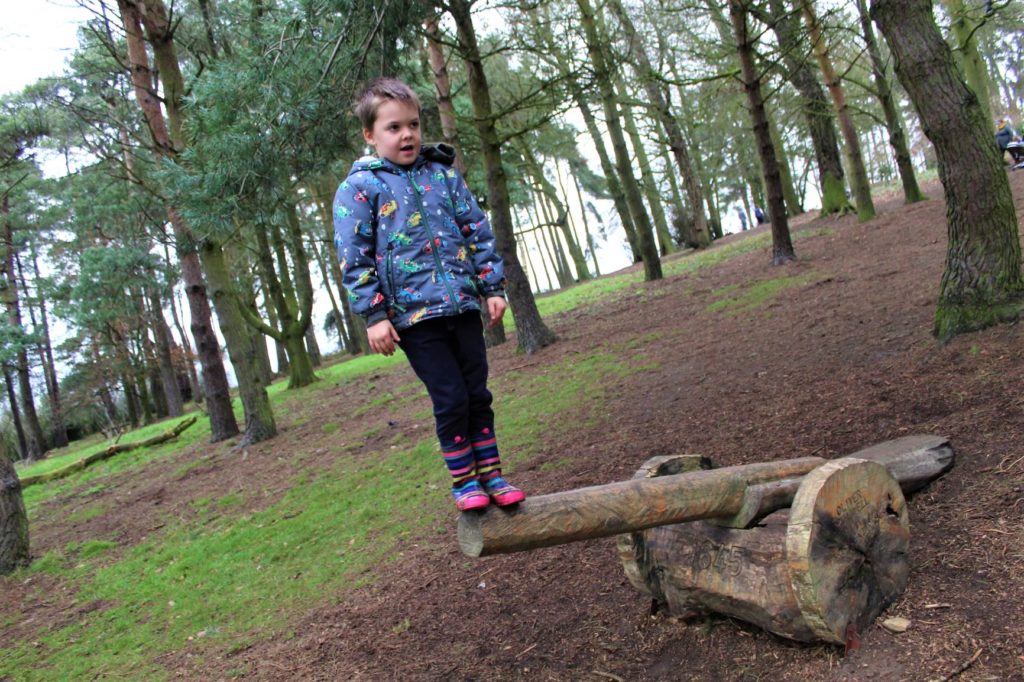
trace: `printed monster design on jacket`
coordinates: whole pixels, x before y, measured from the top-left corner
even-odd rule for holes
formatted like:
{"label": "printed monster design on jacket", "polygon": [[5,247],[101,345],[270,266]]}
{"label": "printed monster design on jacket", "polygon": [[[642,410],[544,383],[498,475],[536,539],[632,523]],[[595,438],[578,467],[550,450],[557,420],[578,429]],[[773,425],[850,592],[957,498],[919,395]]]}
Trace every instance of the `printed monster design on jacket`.
{"label": "printed monster design on jacket", "polygon": [[440,160],[436,148],[424,147],[415,163],[405,169],[385,159],[367,157],[357,160],[337,191],[334,202],[335,241],[343,273],[343,282],[354,312],[365,317],[369,325],[388,317],[398,330],[425,319],[454,315],[480,309],[479,296],[504,295],[503,266],[490,224],[458,171]]}

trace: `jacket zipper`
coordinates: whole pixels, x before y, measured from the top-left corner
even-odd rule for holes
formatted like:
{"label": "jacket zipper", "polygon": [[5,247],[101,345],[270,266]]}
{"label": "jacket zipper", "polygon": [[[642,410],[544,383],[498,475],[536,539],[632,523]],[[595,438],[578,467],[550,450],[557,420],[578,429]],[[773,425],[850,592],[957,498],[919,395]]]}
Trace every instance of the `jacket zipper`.
{"label": "jacket zipper", "polygon": [[434,259],[438,277],[442,279],[454,312],[459,313],[460,309],[456,298],[449,282],[442,263],[427,216],[422,200],[419,186],[416,182],[414,176],[410,174],[408,178],[413,187],[419,209],[429,240],[430,249]]}
{"label": "jacket zipper", "polygon": [[398,293],[395,286],[395,282],[393,272],[393,266],[392,262],[393,258],[394,245],[389,243],[387,248],[386,265],[386,276],[390,291],[392,304],[393,305],[404,312],[404,308],[398,303]]}

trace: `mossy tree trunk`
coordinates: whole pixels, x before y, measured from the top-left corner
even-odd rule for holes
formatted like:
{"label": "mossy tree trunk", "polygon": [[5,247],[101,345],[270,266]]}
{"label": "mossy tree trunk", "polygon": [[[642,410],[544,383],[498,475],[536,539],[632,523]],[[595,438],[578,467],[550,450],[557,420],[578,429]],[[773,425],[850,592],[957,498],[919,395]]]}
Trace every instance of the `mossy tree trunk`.
{"label": "mossy tree trunk", "polygon": [[963,0],[941,0],[951,18],[950,31],[956,43],[958,61],[968,85],[977,97],[979,106],[994,135],[993,116],[990,104],[990,91],[988,74],[985,62],[978,48],[977,33],[981,23],[977,17],[984,11],[981,3],[976,3],[969,7]]}
{"label": "mossy tree trunk", "polygon": [[859,139],[839,76],[834,67],[822,29],[815,12],[812,0],[797,0],[802,3],[801,10],[809,31],[812,48],[824,78],[826,86],[832,98],[841,131],[845,141],[850,166],[852,190],[855,198],[858,217],[861,222],[872,219],[875,215],[869,182]]}
{"label": "mossy tree trunk", "polygon": [[773,264],[779,265],[796,259],[789,231],[781,180],[773,144],[769,130],[768,119],[761,90],[760,77],[755,67],[754,56],[754,38],[748,33],[747,14],[742,0],[729,0],[729,12],[733,28],[740,63],[742,83],[746,93],[763,172],[767,195],[767,205],[772,227],[773,251]]}
{"label": "mossy tree trunk", "polygon": [[[819,173],[819,184],[823,215],[841,214],[854,209],[846,198],[844,172],[834,124],[833,111],[814,71],[803,57],[808,50],[801,30],[799,16],[786,7],[784,0],[768,0],[769,13],[758,13],[758,18],[772,28],[778,39],[786,76],[800,94],[800,107],[806,119]],[[756,8],[750,7],[750,11],[756,14]]]}
{"label": "mossy tree trunk", "polygon": [[202,252],[203,263],[207,273],[212,298],[217,311],[221,329],[227,342],[228,351],[238,382],[240,399],[242,403],[245,421],[245,429],[242,444],[254,443],[269,439],[276,435],[276,425],[257,355],[257,343],[263,343],[263,337],[247,326],[242,310],[246,306],[234,289],[235,285],[224,251],[219,245],[207,242]]}
{"label": "mossy tree trunk", "polygon": [[866,0],[857,0],[857,4],[863,36],[871,62],[877,97],[882,107],[889,136],[889,141],[894,154],[904,193],[905,203],[909,204],[926,199],[917,182],[901,118],[898,112],[885,67],[868,12]]}
{"label": "mossy tree trunk", "polygon": [[925,133],[934,145],[947,204],[948,248],[933,332],[942,342],[962,333],[1018,318],[1024,285],[1021,280],[1018,227],[1013,200],[998,148],[993,144],[990,127],[976,94],[964,81],[935,22],[930,0],[872,0],[870,13],[885,37],[895,58],[895,72],[919,113]]}

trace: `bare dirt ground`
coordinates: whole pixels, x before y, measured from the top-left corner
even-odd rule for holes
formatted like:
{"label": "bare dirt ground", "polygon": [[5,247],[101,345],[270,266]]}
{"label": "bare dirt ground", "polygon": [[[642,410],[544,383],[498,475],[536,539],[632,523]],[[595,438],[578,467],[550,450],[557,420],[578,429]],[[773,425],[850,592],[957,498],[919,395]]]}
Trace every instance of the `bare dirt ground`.
{"label": "bare dirt ground", "polygon": [[[797,262],[776,269],[765,250],[738,256],[712,268],[650,284],[642,305],[587,307],[547,320],[561,340],[528,359],[514,354],[514,342],[492,350],[492,374],[544,371],[570,354],[630,343],[640,350],[637,372],[625,378],[592,377],[609,389],[601,412],[552,434],[541,455],[511,472],[528,493],[539,494],[628,478],[651,455],[699,452],[724,465],[813,455],[836,457],[908,433],[934,433],[950,437],[958,462],[950,473],[910,500],[913,568],[907,591],[888,613],[911,619],[911,629],[897,636],[875,625],[863,633],[859,650],[793,643],[732,619],[712,616],[686,621],[651,612],[651,603],[627,582],[610,539],[470,561],[458,553],[452,517],[450,542],[404,540],[398,559],[379,566],[373,585],[331,596],[292,627],[294,635],[269,638],[242,650],[198,659],[187,648],[161,660],[182,679],[220,679],[245,669],[244,680],[1024,680],[1024,445],[1022,325],[1004,325],[939,346],[929,334],[947,243],[941,187],[931,184],[931,201],[904,207],[899,196],[879,198],[876,220],[797,218]],[[316,415],[307,423],[285,428],[284,437],[239,453],[226,447],[203,449],[204,464],[181,475],[180,466],[197,453],[186,452],[138,477],[107,483],[110,514],[70,525],[63,521],[82,500],[70,495],[48,504],[33,527],[36,554],[83,536],[111,538],[127,545],[157,528],[166,514],[186,516],[196,495],[258,489],[273,500],[295,470],[331,460],[334,445],[366,433],[371,415],[353,420],[329,436],[318,429]],[[738,313],[706,310],[723,286],[802,275],[810,283],[783,290],[765,305]],[[20,640],[78,615],[55,588],[50,599],[29,605],[15,594],[20,620],[9,635]],[[348,414],[363,398],[339,389],[302,413]],[[413,376],[405,369],[376,377],[377,388],[406,386]],[[1024,215],[1024,172],[1010,174],[1019,218]],[[235,465],[241,456],[248,458],[244,476]]]}

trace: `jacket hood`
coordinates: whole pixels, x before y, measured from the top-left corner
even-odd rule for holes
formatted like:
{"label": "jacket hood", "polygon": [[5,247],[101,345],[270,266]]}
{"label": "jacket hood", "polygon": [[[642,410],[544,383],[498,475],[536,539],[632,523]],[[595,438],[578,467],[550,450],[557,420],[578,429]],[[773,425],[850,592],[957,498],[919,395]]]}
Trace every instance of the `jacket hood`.
{"label": "jacket hood", "polygon": [[370,155],[364,156],[355,161],[348,175],[363,171],[383,170],[397,174],[405,170],[415,169],[429,162],[436,162],[448,166],[453,165],[456,157],[455,149],[451,146],[443,143],[423,145],[419,155],[416,160],[409,168],[405,168],[386,159]]}

